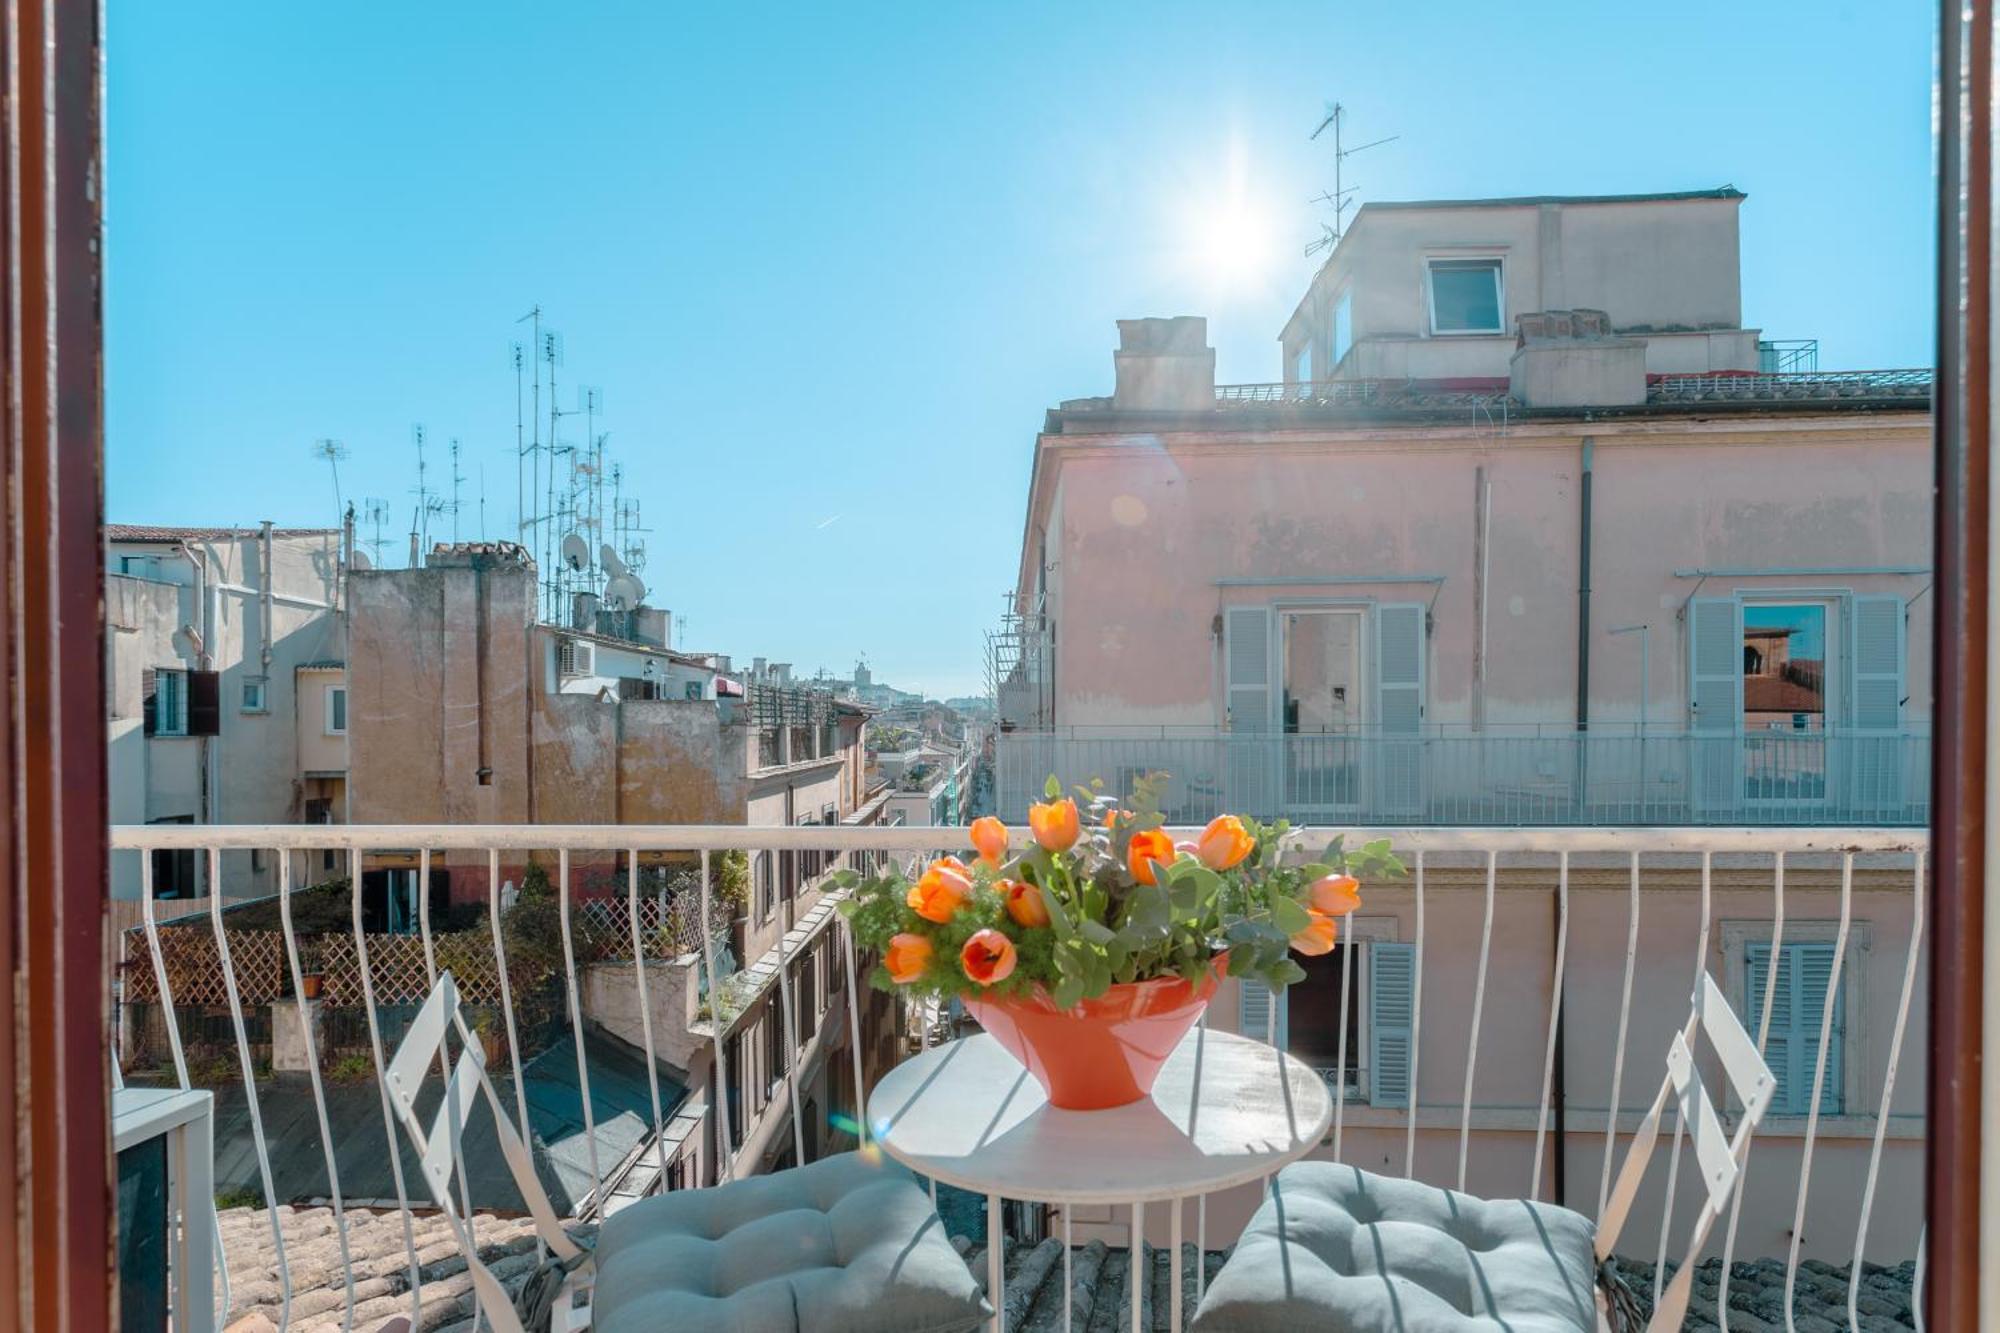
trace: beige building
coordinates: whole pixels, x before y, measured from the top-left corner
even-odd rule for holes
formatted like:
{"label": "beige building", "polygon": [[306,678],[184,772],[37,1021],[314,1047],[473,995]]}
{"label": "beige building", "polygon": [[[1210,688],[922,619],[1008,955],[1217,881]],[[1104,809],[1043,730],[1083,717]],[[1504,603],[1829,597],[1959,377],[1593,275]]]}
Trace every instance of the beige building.
{"label": "beige building", "polygon": [[[1125,787],[1140,773],[1169,772],[1168,818],[1194,824],[1227,810],[1329,826],[1921,824],[1927,814],[1932,490],[1928,371],[1767,372],[1740,305],[1736,192],[1366,205],[1281,332],[1282,383],[1219,387],[1200,318],[1121,321],[1113,393],[1057,405],[1037,436],[1013,609],[997,655],[999,813],[1017,822],[1049,773]],[[1753,1024],[1774,959],[1780,983],[1770,1051],[1783,1085],[1744,1204],[1739,1256],[1782,1255],[1790,1241],[1812,1061],[1830,991],[1836,1012],[1818,1135],[1817,1206],[1853,1218],[1881,1101],[1912,919],[1908,861],[1858,866],[1849,949],[1836,960],[1838,877],[1827,859],[1788,867],[1784,934],[1772,955],[1773,857],[1719,858],[1710,916],[1703,917],[1698,859],[1649,865],[1637,895],[1622,857],[1577,860],[1556,1103],[1570,1132],[1543,1167],[1542,1196],[1595,1207],[1610,1105],[1628,1126],[1649,1096],[1699,963]],[[1283,1000],[1226,986],[1215,1021],[1266,1031],[1349,1090],[1342,1160],[1400,1172],[1412,1100],[1418,1175],[1453,1180],[1469,1050],[1477,1053],[1467,1186],[1511,1198],[1530,1184],[1552,981],[1558,879],[1553,854],[1503,864],[1479,1041],[1470,1031],[1484,901],[1479,861],[1432,861],[1421,989],[1422,1037],[1413,1043],[1419,913],[1409,885],[1373,886],[1347,940]],[[1923,1012],[1919,1003],[1890,1110],[1870,1257],[1910,1258],[1921,1211]],[[1638,911],[1628,1079],[1613,1093],[1629,914]],[[1807,1223],[1803,1252],[1844,1262],[1854,1238]],[[1254,1201],[1210,1205],[1224,1237]],[[1651,1234],[1665,1202],[1656,1192],[1640,1205]]]}
{"label": "beige building", "polygon": [[[105,599],[111,819],[115,823],[254,823],[341,822],[346,819],[345,646],[339,607],[344,574],[338,529],[281,529],[265,523],[260,529],[107,526]],[[190,854],[159,854],[153,864],[156,896],[168,900],[203,897],[209,890],[207,866]],[[273,856],[229,856],[222,862],[222,890],[230,898],[276,892]],[[113,858],[113,898],[137,903],[142,871],[135,858]],[[316,867],[294,867],[310,877]]]}

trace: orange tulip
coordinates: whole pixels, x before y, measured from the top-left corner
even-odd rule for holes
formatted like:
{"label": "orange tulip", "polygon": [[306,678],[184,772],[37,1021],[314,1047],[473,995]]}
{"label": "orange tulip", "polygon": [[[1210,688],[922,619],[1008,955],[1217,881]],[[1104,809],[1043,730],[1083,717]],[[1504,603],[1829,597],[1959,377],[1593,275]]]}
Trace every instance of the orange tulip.
{"label": "orange tulip", "polygon": [[934,955],[934,947],[928,939],[920,935],[909,933],[898,933],[891,938],[884,956],[884,965],[892,980],[900,985],[917,981],[927,969]]}
{"label": "orange tulip", "polygon": [[1233,815],[1223,815],[1210,822],[1196,844],[1197,856],[1210,870],[1221,871],[1230,869],[1245,859],[1255,849],[1255,842],[1246,829],[1240,818]]}
{"label": "orange tulip", "polygon": [[975,820],[970,827],[970,841],[979,854],[980,860],[990,867],[998,867],[1005,856],[1008,845],[1008,833],[1004,824],[994,816],[984,816]]}
{"label": "orange tulip", "polygon": [[1317,956],[1329,953],[1335,945],[1338,933],[1338,923],[1334,917],[1314,912],[1310,923],[1306,928],[1290,937],[1291,947],[1304,955]]}
{"label": "orange tulip", "polygon": [[1354,911],[1361,905],[1358,880],[1353,876],[1335,873],[1322,877],[1307,887],[1308,899],[1306,905],[1314,912],[1330,916],[1345,915]]}
{"label": "orange tulip", "polygon": [[1136,883],[1147,885],[1156,884],[1156,867],[1172,864],[1176,857],[1176,850],[1171,838],[1159,828],[1135,832],[1131,837],[1128,849],[1128,868]]}
{"label": "orange tulip", "polygon": [[1128,810],[1113,807],[1106,810],[1103,820],[1104,828],[1115,830],[1119,824],[1135,819],[1136,815]]}
{"label": "orange tulip", "polygon": [[1080,833],[1079,816],[1075,801],[1069,797],[1056,801],[1031,805],[1028,814],[1029,825],[1037,843],[1050,852],[1065,851],[1075,843]]}
{"label": "orange tulip", "polygon": [[942,924],[948,922],[972,895],[971,874],[963,864],[952,856],[933,861],[905,897],[909,908],[925,919]]}
{"label": "orange tulip", "polygon": [[987,928],[977,932],[967,940],[960,954],[961,965],[969,979],[982,986],[988,986],[1003,980],[1010,975],[1016,966],[1017,958],[1014,942],[998,930]]}
{"label": "orange tulip", "polygon": [[1048,927],[1051,918],[1039,887],[1027,882],[1003,880],[997,886],[1004,895],[1006,910],[1018,925],[1028,928]]}

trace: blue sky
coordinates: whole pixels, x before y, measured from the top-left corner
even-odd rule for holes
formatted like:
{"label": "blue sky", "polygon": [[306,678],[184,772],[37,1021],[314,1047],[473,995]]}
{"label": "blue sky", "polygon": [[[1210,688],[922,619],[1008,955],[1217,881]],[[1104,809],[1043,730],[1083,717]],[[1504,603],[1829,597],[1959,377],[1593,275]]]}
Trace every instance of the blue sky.
{"label": "blue sky", "polygon": [[1826,368],[1926,365],[1931,358],[1931,6],[1848,4],[1798,12],[1750,5],[1358,5],[684,6],[110,3],[108,45],[108,511],[112,521],[315,524],[333,521],[332,486],[311,442],[341,438],[345,494],[390,499],[406,534],[416,477],[410,425],[462,441],[468,484],[460,531],[475,536],[477,474],[484,466],[488,536],[509,536],[515,515],[513,321],[538,302],[565,336],[564,382],[602,387],[611,446],[646,514],[652,600],[686,617],[688,645],[845,670],[865,651],[880,678],[943,695],[977,690],[983,639],[1015,574],[1032,442],[1046,406],[1110,389],[1116,318],[1206,313],[1224,382],[1278,379],[1277,332],[1308,278],[1327,153],[1306,139],[1329,97],[1348,104],[1355,137],[1402,137],[1349,163],[1363,199],[1742,187],[1745,317],[1773,337],[1819,337]]}

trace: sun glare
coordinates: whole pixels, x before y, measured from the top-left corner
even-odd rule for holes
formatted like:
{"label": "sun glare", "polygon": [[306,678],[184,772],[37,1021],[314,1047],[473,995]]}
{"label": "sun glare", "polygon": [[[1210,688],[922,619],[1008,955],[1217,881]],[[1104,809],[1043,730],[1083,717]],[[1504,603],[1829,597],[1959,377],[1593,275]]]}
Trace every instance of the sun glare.
{"label": "sun glare", "polygon": [[1233,144],[1219,174],[1212,172],[1205,181],[1188,181],[1182,209],[1186,265],[1214,297],[1226,298],[1249,288],[1261,288],[1273,275],[1279,250],[1278,214],[1252,185],[1247,152],[1241,143]]}

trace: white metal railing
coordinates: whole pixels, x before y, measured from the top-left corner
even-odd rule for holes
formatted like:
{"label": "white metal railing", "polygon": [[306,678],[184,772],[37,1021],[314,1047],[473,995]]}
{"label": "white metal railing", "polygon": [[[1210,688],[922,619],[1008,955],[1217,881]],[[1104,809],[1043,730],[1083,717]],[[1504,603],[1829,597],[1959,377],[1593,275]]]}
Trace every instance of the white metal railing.
{"label": "white metal railing", "polygon": [[[1544,1198],[1563,1177],[1570,1206],[1602,1209],[1613,1154],[1638,1111],[1623,1104],[1625,1086],[1651,1087],[1670,1030],[1684,1014],[1688,971],[1722,975],[1726,991],[1747,980],[1745,940],[1769,947],[1764,986],[1754,1027],[1760,1051],[1771,1038],[1782,945],[1832,946],[1803,1115],[1764,1122],[1757,1142],[1784,1141],[1758,1191],[1739,1191],[1710,1254],[1723,1259],[1718,1317],[1727,1328],[1731,1263],[1742,1256],[1783,1262],[1787,1327],[1804,1258],[1851,1259],[1847,1307],[1857,1311],[1864,1257],[1906,1259],[1919,1251],[1920,1175],[1922,1123],[1909,1082],[1896,1098],[1923,942],[1924,834],[1911,829],[1640,828],[1307,830],[1310,848],[1334,833],[1391,839],[1411,871],[1405,880],[1373,885],[1340,953],[1330,1152],[1337,1160],[1399,1161],[1402,1173],[1485,1195]],[[485,905],[521,1126],[529,1124],[499,888],[506,858],[554,853],[559,907],[568,926],[578,856],[610,856],[626,868],[624,895],[650,1088],[658,1189],[669,1183],[668,1108],[661,1098],[648,974],[659,975],[639,929],[639,857],[650,852],[697,853],[706,900],[711,856],[726,850],[832,852],[867,860],[965,848],[964,829],[698,826],[145,826],[113,829],[114,855],[141,855],[145,938],[177,1084],[192,1086],[161,935],[201,924],[162,924],[152,895],[150,850],[198,849],[215,877],[224,856],[334,848],[344,853],[353,883],[370,853],[413,853],[424,881],[441,853],[485,855]],[[780,1023],[786,1049],[785,1090],[762,1113],[790,1115],[793,1157],[804,1160],[799,954],[837,929],[858,1141],[868,1140],[859,957],[832,912],[779,938],[775,1012],[724,1013],[713,930],[704,930],[699,968],[709,981],[718,1095],[707,1107],[717,1144],[717,1179],[749,1166],[729,1124],[729,1029],[753,1016]],[[225,969],[235,1061],[269,1218],[279,1289],[277,1323],[289,1326],[295,1298],[242,1002],[227,967],[229,933],[219,899],[205,920]],[[1383,939],[1413,948],[1406,1099],[1387,1096],[1379,1076],[1363,1099],[1359,1074],[1376,1075],[1369,961]],[[309,1083],[343,1262],[345,1323],[358,1305],[320,1052],[308,1051]],[[1658,1265],[1669,1219],[1690,1205],[1674,1191],[1683,1167],[1678,1123],[1663,1188],[1650,1206],[1660,1228],[1627,1227],[1628,1244]],[[591,1104],[577,962],[566,933],[561,987],[585,1107]],[[397,1165],[395,1185],[410,1279],[408,1309],[420,1327],[424,1294],[410,1202]],[[288,856],[278,856],[285,959],[296,997],[304,992]],[[379,1092],[387,1040],[365,960],[370,1063]],[[417,894],[428,976],[439,970],[428,892]],[[810,1049],[840,1023],[830,1000],[804,1044]],[[1208,1245],[1208,1201],[1195,1199],[1195,1245]],[[1293,1053],[1324,1066],[1301,1044],[1303,1009],[1291,1010]],[[367,958],[358,890],[350,922],[357,950]],[[1181,1235],[1186,1200],[1165,1209],[1168,1235]],[[1843,1012],[1843,996],[1867,995],[1871,1013]],[[1870,1230],[1888,1200],[1900,1225]],[[590,1161],[595,1194],[605,1188],[604,1163]],[[1263,1038],[1276,1038],[1282,1019],[1274,1003]],[[1093,1224],[1063,1215],[1064,1238]],[[1858,1200],[1826,1192],[1860,1180]],[[1793,1014],[1785,1039],[1810,1029]],[[1225,990],[1216,1012],[1226,1017],[1235,999]],[[225,1255],[222,1314],[231,1311]],[[1523,914],[1551,928],[1522,929]]]}

